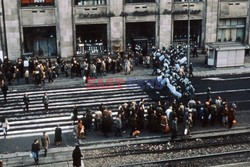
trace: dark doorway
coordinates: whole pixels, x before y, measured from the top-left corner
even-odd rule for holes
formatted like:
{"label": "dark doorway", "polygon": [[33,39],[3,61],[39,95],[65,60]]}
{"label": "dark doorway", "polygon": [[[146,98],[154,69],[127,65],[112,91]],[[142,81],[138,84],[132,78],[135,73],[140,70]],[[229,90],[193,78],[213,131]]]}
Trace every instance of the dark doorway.
{"label": "dark doorway", "polygon": [[106,52],[107,48],[107,24],[96,24],[92,25],[77,25],[76,28],[76,41],[77,47],[76,49],[78,53],[81,53],[87,51],[93,54],[101,53]]}
{"label": "dark doorway", "polygon": [[56,27],[52,26],[54,27],[33,27],[23,28],[24,40],[24,53],[32,53],[32,55],[37,56],[56,56],[57,54],[56,35]]}
{"label": "dark doorway", "polygon": [[154,45],[155,41],[155,22],[142,22],[138,23],[127,23],[126,26],[126,42],[127,50],[131,50],[130,49],[134,50],[136,45],[139,45],[142,49],[147,51],[150,48]]}
{"label": "dark doorway", "polygon": [[[188,26],[188,22],[187,20],[184,20],[180,21],[174,21],[174,42],[176,45],[181,44],[186,44],[187,42]],[[200,20],[191,20],[190,23],[190,45],[192,46],[197,45],[199,48],[201,44],[201,29],[202,21]]]}

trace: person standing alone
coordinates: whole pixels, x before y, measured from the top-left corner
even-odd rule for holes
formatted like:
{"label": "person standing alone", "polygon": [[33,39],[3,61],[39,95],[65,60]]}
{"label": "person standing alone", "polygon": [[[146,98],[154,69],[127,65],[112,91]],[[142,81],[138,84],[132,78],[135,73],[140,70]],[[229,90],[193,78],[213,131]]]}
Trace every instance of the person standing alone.
{"label": "person standing alone", "polygon": [[81,157],[83,157],[83,156],[80,149],[78,145],[77,145],[73,151],[72,155],[73,161],[73,165],[74,167],[78,167],[82,166],[81,161]]}

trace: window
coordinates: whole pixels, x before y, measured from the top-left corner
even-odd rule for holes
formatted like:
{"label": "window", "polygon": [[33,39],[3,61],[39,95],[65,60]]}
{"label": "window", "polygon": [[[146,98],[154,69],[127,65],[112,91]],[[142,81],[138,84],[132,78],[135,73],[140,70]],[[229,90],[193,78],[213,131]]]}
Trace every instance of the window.
{"label": "window", "polygon": [[54,0],[21,0],[21,5],[22,7],[31,6],[54,6]]}
{"label": "window", "polygon": [[126,0],[125,3],[142,3],[155,2],[155,0]]}
{"label": "window", "polygon": [[107,4],[107,0],[75,0],[75,5],[87,5],[85,6],[91,5],[89,6],[98,5],[106,5]]}
{"label": "window", "polygon": [[231,41],[236,42],[242,42],[244,41],[245,29],[245,19],[220,19],[219,22],[218,40],[218,42],[229,42]]}

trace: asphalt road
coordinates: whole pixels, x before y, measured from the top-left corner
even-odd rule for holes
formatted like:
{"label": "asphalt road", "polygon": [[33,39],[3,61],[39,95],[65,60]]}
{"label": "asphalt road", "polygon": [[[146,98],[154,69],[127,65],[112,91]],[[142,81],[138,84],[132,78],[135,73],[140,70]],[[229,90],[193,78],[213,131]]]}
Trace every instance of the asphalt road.
{"label": "asphalt road", "polygon": [[[191,80],[196,90],[196,98],[204,102],[206,95],[207,88],[211,86],[212,95],[213,99],[220,95],[223,99],[227,99],[228,102],[236,102],[238,107],[238,111],[245,111],[240,114],[241,123],[245,125],[249,124],[249,119],[245,119],[244,115],[249,115],[247,111],[250,110],[250,104],[249,106],[250,98],[250,75],[225,75],[220,77],[216,76],[217,77],[210,77],[202,78],[196,77]],[[25,137],[17,139],[6,139],[0,140],[0,154],[5,153],[17,152],[30,150],[31,145],[35,138],[40,138],[40,136],[35,136],[33,137]],[[62,146],[73,146],[76,142],[72,133],[67,133],[63,135],[64,142]],[[52,143],[55,136],[51,136]],[[151,91],[151,95],[156,97],[157,94],[152,94]],[[96,139],[94,134],[92,140]],[[50,147],[54,147],[52,144]]]}
{"label": "asphalt road", "polygon": [[250,75],[244,74],[246,75],[227,75],[219,77],[217,76],[215,77],[197,78],[192,79],[192,82],[195,88],[196,92],[196,99],[198,99],[204,101],[206,97],[206,92],[208,87],[212,88],[211,89],[212,98],[214,99],[220,95],[223,99],[227,99],[228,102],[236,102],[238,107],[238,110],[250,110],[250,104],[249,106],[250,98]]}

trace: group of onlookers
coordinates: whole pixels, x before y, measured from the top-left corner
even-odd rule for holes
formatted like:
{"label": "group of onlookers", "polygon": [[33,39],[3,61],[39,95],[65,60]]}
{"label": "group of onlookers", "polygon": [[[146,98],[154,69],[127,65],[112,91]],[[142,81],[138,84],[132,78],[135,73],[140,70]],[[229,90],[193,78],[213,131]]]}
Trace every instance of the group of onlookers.
{"label": "group of onlookers", "polygon": [[[123,132],[129,128],[131,137],[135,136],[134,133],[146,129],[150,132],[158,132],[167,133],[172,132],[172,139],[177,138],[177,133],[182,129],[184,136],[191,135],[191,128],[195,125],[199,124],[204,127],[208,125],[213,126],[217,123],[230,128],[236,123],[236,103],[229,104],[226,100],[224,100],[219,97],[214,100],[211,98],[208,91],[207,100],[203,103],[198,100],[190,99],[187,103],[177,100],[175,100],[171,103],[167,101],[158,101],[149,105],[147,109],[145,107],[145,102],[143,98],[139,103],[134,101],[129,104],[125,103],[116,110],[117,114],[115,117],[112,117],[112,111],[102,105],[100,107],[98,111],[92,112],[88,109],[83,113],[82,117],[78,120],[78,111],[75,105],[72,116],[73,122],[77,123],[77,132],[78,138],[82,138],[86,136],[86,132],[90,130],[102,131],[104,136],[108,137],[108,134],[113,131],[116,136],[122,136]],[[183,128],[178,128],[181,124]]]}
{"label": "group of onlookers", "polygon": [[86,78],[91,77],[97,77],[104,76],[108,73],[120,73],[123,69],[127,75],[133,70],[133,66],[145,65],[149,68],[151,59],[149,54],[148,56],[138,53],[131,53],[133,52],[127,54],[121,53],[108,54],[107,56],[92,56],[88,53],[82,57],[72,57],[70,61],[68,61],[59,57],[53,58],[44,58],[46,59],[36,57],[34,58],[30,58],[26,60],[19,58],[15,62],[11,62],[6,56],[4,60],[0,59],[0,85],[1,87],[4,81],[8,85],[16,84],[20,84],[20,80],[23,80],[25,84],[33,83],[36,85],[41,86],[54,81],[58,76],[62,74],[66,77],[70,76],[71,78],[76,77],[81,77],[85,76]]}

